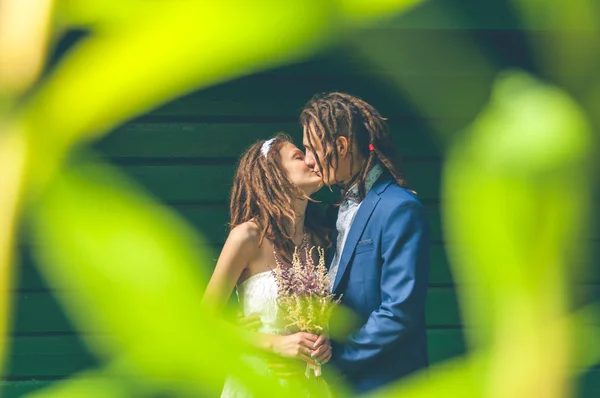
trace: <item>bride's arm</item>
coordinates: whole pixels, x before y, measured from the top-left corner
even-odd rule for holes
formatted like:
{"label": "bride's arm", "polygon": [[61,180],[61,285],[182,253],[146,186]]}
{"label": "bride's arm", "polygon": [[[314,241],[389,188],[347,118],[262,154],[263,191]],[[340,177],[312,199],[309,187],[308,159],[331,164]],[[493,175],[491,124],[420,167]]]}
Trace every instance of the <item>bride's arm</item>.
{"label": "bride's arm", "polygon": [[250,263],[257,258],[260,254],[258,243],[259,238],[256,226],[250,223],[244,223],[232,229],[225,243],[205,292],[203,300],[203,304],[208,308],[218,314],[225,307],[240,276]]}
{"label": "bride's arm", "polygon": [[[250,263],[260,257],[260,250],[258,245],[259,237],[258,228],[252,223],[244,223],[234,228],[230,233],[226,241],[204,295],[202,304],[216,315],[223,310],[240,276]],[[278,336],[255,332],[241,332],[242,338],[255,347],[285,357],[301,358],[308,362],[315,363],[314,359],[310,358],[311,350],[318,337],[311,334],[302,332],[286,336]]]}
{"label": "bride's arm", "polygon": [[[258,230],[254,224],[250,223],[244,223],[232,229],[224,245],[210,280],[205,291],[203,299],[203,305],[211,311],[214,315],[219,316],[228,302],[234,288],[242,273],[252,261],[256,259],[260,254],[259,245],[258,247],[259,237]],[[255,332],[257,333],[242,333],[243,337],[255,347],[271,351],[272,345],[271,336]]]}

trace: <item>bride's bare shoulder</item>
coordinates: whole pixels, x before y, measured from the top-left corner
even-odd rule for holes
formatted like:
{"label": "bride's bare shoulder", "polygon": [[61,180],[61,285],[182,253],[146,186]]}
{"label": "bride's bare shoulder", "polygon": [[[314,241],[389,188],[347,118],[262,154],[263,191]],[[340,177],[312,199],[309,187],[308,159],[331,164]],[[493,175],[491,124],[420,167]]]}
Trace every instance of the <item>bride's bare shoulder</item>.
{"label": "bride's bare shoulder", "polygon": [[230,232],[227,240],[234,242],[238,244],[251,245],[258,247],[260,236],[260,232],[259,228],[255,223],[251,221],[247,221],[234,227]]}

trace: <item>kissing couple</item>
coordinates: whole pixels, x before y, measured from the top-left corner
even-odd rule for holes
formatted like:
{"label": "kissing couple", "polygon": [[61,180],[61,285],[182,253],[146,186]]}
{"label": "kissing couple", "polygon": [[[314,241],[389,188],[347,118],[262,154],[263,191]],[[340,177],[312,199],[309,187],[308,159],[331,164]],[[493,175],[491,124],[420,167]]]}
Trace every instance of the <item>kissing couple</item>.
{"label": "kissing couple", "polygon": [[[333,92],[314,96],[303,108],[299,119],[303,129],[303,149],[298,148],[290,139],[283,135],[255,143],[242,156],[234,179],[230,205],[230,231],[206,290],[204,301],[218,311],[225,306],[235,287],[244,317],[239,323],[256,326],[251,342],[269,361],[259,356],[248,359],[256,370],[277,378],[282,384],[291,383],[291,375],[309,365],[323,366],[323,379],[306,390],[306,397],[321,397],[330,395],[329,385],[340,383],[353,394],[367,393],[428,366],[425,307],[429,268],[429,233],[424,207],[404,179],[386,121],[373,106],[358,98],[344,93]],[[289,266],[296,251],[303,261],[315,253],[307,250],[295,250],[314,246],[324,248],[331,293],[341,298],[341,305],[351,310],[357,321],[343,338],[300,331],[292,334],[286,328],[285,315],[278,304],[278,285],[273,269]],[[338,185],[342,191],[341,202],[335,205],[337,216],[335,227],[329,228],[310,197],[324,186]],[[254,397],[238,380],[227,378],[221,397],[248,398]]]}

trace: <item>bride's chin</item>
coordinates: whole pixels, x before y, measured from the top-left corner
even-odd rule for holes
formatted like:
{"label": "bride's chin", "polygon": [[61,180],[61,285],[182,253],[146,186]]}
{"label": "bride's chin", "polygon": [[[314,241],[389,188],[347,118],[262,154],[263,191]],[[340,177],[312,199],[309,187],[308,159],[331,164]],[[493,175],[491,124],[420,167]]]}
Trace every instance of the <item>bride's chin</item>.
{"label": "bride's chin", "polygon": [[320,190],[323,186],[322,182],[321,184],[304,189],[303,190],[307,196],[311,196]]}

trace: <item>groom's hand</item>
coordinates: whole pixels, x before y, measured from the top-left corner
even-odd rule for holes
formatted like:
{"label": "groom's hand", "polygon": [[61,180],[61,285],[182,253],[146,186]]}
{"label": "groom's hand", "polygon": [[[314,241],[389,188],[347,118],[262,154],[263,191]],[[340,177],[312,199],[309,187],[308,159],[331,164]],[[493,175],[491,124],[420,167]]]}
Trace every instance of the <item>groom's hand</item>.
{"label": "groom's hand", "polygon": [[314,346],[315,349],[319,347],[324,344],[324,343],[328,341],[328,337],[325,335],[319,335],[317,340],[315,341]]}
{"label": "groom's hand", "polygon": [[322,365],[326,363],[331,359],[332,353],[331,345],[328,337],[324,335],[320,335],[314,345],[314,348],[311,354],[311,358],[315,359],[318,365]]}

